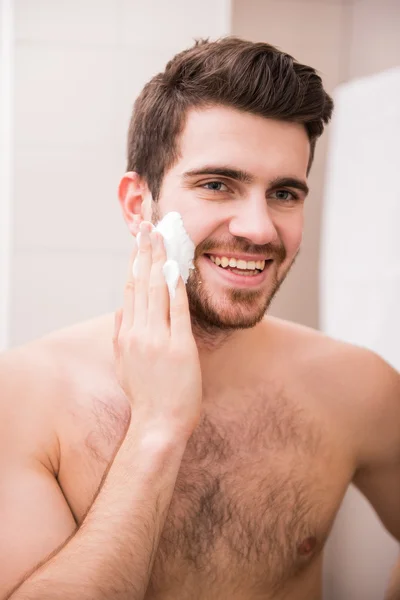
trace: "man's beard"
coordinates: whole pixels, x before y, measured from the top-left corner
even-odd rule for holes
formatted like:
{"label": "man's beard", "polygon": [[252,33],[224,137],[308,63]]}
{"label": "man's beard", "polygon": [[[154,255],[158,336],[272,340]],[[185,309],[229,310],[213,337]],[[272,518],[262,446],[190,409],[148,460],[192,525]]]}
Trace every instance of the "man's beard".
{"label": "man's beard", "polygon": [[[223,298],[214,299],[212,291],[208,290],[201,280],[200,273],[196,265],[195,258],[195,270],[191,271],[186,287],[188,296],[190,311],[193,323],[197,329],[202,329],[209,332],[229,332],[234,330],[251,328],[258,324],[264,317],[270,305],[294,262],[294,259],[279,277],[275,271],[267,289],[247,289],[232,287],[225,288]],[[277,270],[284,260],[278,258],[277,253],[273,253],[270,245],[269,250],[263,252],[264,256],[273,257],[274,263],[265,266],[271,270],[274,266]],[[236,253],[241,254],[236,242]],[[281,248],[280,256],[287,253]],[[243,238],[235,238],[241,241],[241,248],[243,244]],[[258,248],[258,252],[251,251],[255,254],[262,254]],[[227,244],[223,244],[224,249],[227,250]],[[241,250],[246,253],[250,250]],[[229,251],[234,253],[234,249]]]}
{"label": "man's beard", "polygon": [[[266,244],[262,246],[256,246],[250,243],[244,238],[237,237],[225,242],[209,238],[203,242],[196,248],[194,262],[195,269],[191,270],[186,286],[193,328],[198,334],[202,332],[211,336],[223,333],[229,334],[235,330],[252,328],[262,320],[279,288],[293,264],[295,259],[288,265],[283,273],[278,277],[277,272],[287,256],[286,250],[283,244]],[[263,260],[266,256],[274,261],[270,264],[266,263],[265,268],[276,269],[268,291],[261,289],[226,288],[222,299],[214,300],[212,291],[206,289],[202,281],[198,265],[199,257],[211,252],[216,248],[222,248],[227,252],[234,254],[244,253],[259,256],[259,260]],[[161,218],[157,205],[153,203],[152,223],[156,224]]]}

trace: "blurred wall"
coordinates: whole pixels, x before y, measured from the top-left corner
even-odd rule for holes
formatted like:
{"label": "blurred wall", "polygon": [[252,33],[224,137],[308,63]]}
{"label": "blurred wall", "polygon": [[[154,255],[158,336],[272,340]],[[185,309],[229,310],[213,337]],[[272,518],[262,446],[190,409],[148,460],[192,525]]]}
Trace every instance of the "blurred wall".
{"label": "blurred wall", "polygon": [[0,0],[0,352],[6,349],[9,345],[9,320],[11,293],[11,271],[12,229],[13,200],[12,193],[12,150],[13,128],[13,52],[15,44],[13,37],[13,19],[12,0]]}
{"label": "blurred wall", "polygon": [[[327,89],[330,94],[339,83],[378,72],[400,64],[400,1],[394,0],[233,0],[232,17],[232,30],[234,34],[256,41],[265,41],[278,46],[302,62],[313,65],[319,70]],[[382,599],[391,568],[398,554],[398,546],[381,525],[371,507],[359,492],[351,485],[341,508],[326,549],[324,581],[324,600],[377,600]],[[292,272],[279,293],[271,308],[272,314],[318,328],[318,270],[321,218],[325,171],[325,163],[330,129],[320,140],[310,178],[311,193],[307,201],[305,233],[302,252]]]}
{"label": "blurred wall", "polygon": [[218,37],[229,32],[229,2],[225,0],[155,0],[151,2],[137,0],[15,0],[15,150],[13,175],[15,223],[12,263],[13,280],[10,322],[10,345],[17,345],[50,331],[115,309],[120,305],[130,250],[130,237],[117,203],[117,186],[125,168],[125,140],[133,101],[147,80],[160,71],[173,55],[191,44],[196,36]]}

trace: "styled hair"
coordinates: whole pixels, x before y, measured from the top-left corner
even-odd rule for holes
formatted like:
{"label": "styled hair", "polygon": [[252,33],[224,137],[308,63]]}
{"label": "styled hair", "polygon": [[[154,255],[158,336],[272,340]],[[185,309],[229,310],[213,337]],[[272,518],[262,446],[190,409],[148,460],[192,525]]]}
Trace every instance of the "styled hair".
{"label": "styled hair", "polygon": [[246,41],[230,35],[213,42],[206,39],[197,40],[191,48],[179,53],[168,62],[164,71],[154,76],[145,86],[135,102],[129,128],[127,150],[127,170],[136,172],[145,179],[155,201],[159,198],[164,175],[179,159],[179,136],[183,131],[188,110],[197,107],[225,106],[264,117],[303,124],[309,137],[311,151],[308,172],[313,160],[316,141],[331,118],[333,101],[323,88],[322,81],[315,69],[297,62],[293,57],[266,43]]}

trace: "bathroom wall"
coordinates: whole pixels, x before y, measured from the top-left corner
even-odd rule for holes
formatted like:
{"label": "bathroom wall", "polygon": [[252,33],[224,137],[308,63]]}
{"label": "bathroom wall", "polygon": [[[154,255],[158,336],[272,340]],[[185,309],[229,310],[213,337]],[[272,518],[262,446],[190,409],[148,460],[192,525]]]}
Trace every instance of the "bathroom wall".
{"label": "bathroom wall", "polygon": [[130,251],[130,237],[123,221],[117,201],[117,185],[125,169],[125,141],[132,104],[144,83],[160,70],[172,55],[191,44],[194,37],[205,36],[217,37],[228,33],[230,3],[225,0],[179,0],[145,2],[141,0],[15,0],[15,63],[14,218],[15,222],[12,261],[13,282],[10,321],[10,345],[18,345],[52,330],[116,309],[120,304]]}
{"label": "bathroom wall", "polygon": [[12,183],[12,156],[13,122],[12,118],[13,110],[13,51],[14,47],[13,30],[13,19],[12,0],[0,0],[0,351],[7,348],[9,344],[11,285],[12,220],[13,210]]}

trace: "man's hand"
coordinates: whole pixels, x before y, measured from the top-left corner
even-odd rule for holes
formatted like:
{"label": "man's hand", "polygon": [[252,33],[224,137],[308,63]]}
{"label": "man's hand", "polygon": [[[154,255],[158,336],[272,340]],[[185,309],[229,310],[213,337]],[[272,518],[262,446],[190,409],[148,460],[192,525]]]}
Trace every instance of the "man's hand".
{"label": "man's hand", "polygon": [[[140,422],[141,426],[159,429],[159,426],[190,436],[198,422],[201,408],[202,392],[201,371],[197,347],[192,332],[190,315],[185,285],[180,276],[174,299],[170,297],[162,268],[166,260],[166,255],[162,236],[157,231],[150,232],[151,224],[142,223],[139,247],[133,251],[124,296],[124,307],[116,312],[113,344],[119,381],[132,405],[132,422]],[[133,276],[133,261],[138,260]]]}

